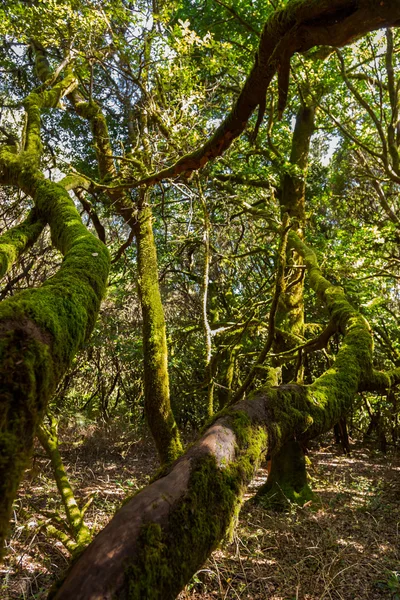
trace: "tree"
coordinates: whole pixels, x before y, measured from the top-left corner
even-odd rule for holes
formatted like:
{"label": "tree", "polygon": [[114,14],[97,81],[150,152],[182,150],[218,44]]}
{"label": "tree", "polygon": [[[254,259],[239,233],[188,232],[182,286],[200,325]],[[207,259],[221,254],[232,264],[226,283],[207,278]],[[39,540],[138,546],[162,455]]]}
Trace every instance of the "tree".
{"label": "tree", "polygon": [[[316,46],[342,47],[372,30],[400,25],[400,8],[396,0],[380,2],[337,0],[293,0],[275,12],[268,9],[254,64],[244,82],[233,106],[214,133],[208,131],[219,115],[217,103],[228,93],[221,85],[207,98],[208,77],[216,79],[216,71],[204,72],[203,57],[210,56],[216,45],[214,39],[197,37],[185,21],[176,22],[167,8],[140,2],[135,11],[129,3],[89,7],[76,2],[52,5],[8,3],[3,61],[9,72],[3,95],[18,84],[6,111],[24,109],[26,123],[22,134],[8,119],[1,131],[5,142],[0,151],[0,181],[32,197],[32,209],[26,219],[0,237],[2,274],[34,243],[48,223],[53,243],[65,257],[57,273],[38,288],[23,291],[0,303],[2,369],[1,374],[1,490],[0,535],[4,539],[13,498],[49,400],[76,353],[91,333],[105,290],[110,260],[96,209],[87,201],[92,194],[104,213],[120,218],[136,238],[139,285],[143,319],[146,412],[164,467],[158,479],[125,504],[74,565],[55,597],[92,597],[173,598],[221,540],[239,506],[241,497],[265,451],[277,455],[290,440],[306,441],[334,426],[349,410],[355,394],[362,389],[392,389],[399,376],[398,370],[383,372],[374,370],[372,337],[368,321],[352,307],[343,289],[324,278],[315,253],[304,240],[304,177],[313,125],[314,100],[302,86],[290,161],[280,162],[284,154],[270,135],[275,112],[271,103],[266,137],[268,150],[262,146],[255,150],[281,173],[280,215],[271,231],[281,237],[265,347],[259,348],[258,370],[273,342],[279,354],[296,355],[307,349],[323,347],[335,331],[344,336],[333,365],[305,386],[299,379],[299,369],[278,387],[270,378],[265,389],[226,408],[193,446],[172,464],[168,463],[181,451],[179,437],[169,402],[165,325],[160,296],[150,197],[156,204],[154,185],[181,176],[177,183],[192,191],[191,174],[201,168],[211,171],[210,161],[223,155],[233,162],[215,173],[215,188],[223,196],[224,186],[246,184],[255,189],[273,188],[270,181],[251,178],[251,172],[236,173],[234,141],[243,133],[255,110],[259,109],[250,141],[258,139],[275,73],[277,77],[277,115],[281,117],[287,104],[292,56],[307,54]],[[210,199],[198,178],[197,196],[201,201],[203,244],[194,238],[193,245],[203,249],[203,326],[207,334],[206,379],[210,414],[214,375],[210,339],[224,308],[226,316],[234,312],[234,299],[223,307],[222,274],[211,282]],[[68,129],[78,139],[84,122],[90,125],[94,148],[83,143],[70,150],[72,170],[58,184],[43,175],[41,160],[45,155],[42,123],[56,131]],[[317,338],[303,342],[302,278],[293,275],[296,269],[307,270],[310,287],[328,310],[330,322]],[[241,46],[259,31],[237,10],[222,4],[235,21],[232,40]],[[236,359],[233,350],[251,325],[250,318],[233,342],[219,341],[220,349],[228,354],[226,375]],[[84,226],[69,193],[72,189],[90,216],[97,236]],[[273,220],[274,212],[255,202],[242,213]],[[300,344],[277,347],[276,325],[287,336],[298,335]],[[201,102],[205,110],[195,124],[188,106]],[[113,134],[121,122],[124,126],[120,155]],[[201,275],[189,266],[187,278],[199,286]],[[55,110],[62,101],[71,109],[60,119]],[[283,280],[288,250],[291,256],[289,280]],[[61,147],[58,166],[65,168],[65,149]],[[25,60],[37,71],[19,72]],[[180,70],[190,62],[192,79]],[[167,67],[150,68],[159,57]],[[221,208],[214,199],[215,222]],[[229,68],[223,84],[232,83]],[[138,48],[132,49],[132,40],[139,37]],[[30,52],[22,57],[19,44]],[[394,115],[388,133],[393,135]],[[168,197],[174,201],[173,185]],[[210,328],[210,314],[216,317]]]}

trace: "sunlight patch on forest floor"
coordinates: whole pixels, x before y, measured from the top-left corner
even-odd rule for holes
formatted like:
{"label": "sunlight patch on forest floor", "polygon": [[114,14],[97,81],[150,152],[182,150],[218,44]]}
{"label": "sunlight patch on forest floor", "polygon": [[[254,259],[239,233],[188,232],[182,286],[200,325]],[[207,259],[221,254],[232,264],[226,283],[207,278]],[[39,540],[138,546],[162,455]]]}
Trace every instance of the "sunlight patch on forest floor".
{"label": "sunlight patch on forest floor", "polygon": [[[321,445],[314,443],[309,455],[311,462],[309,471],[312,487],[320,499],[320,505],[309,504],[303,508],[289,504],[287,513],[267,512],[250,499],[266,479],[266,470],[261,468],[248,491],[232,541],[217,550],[180,595],[179,600],[367,600],[398,600],[400,596],[400,457],[385,456],[375,451],[355,446],[350,457],[343,456],[328,437]],[[52,479],[49,463],[41,448],[37,447],[32,467],[28,472],[15,505],[13,525],[6,562],[0,569],[0,597],[6,600],[33,599],[43,600],[49,588],[68,564],[68,555],[60,543],[49,538],[45,532],[46,519],[42,512],[61,511],[59,497]],[[86,515],[86,523],[97,532],[102,528],[126,496],[146,484],[157,467],[157,459],[149,438],[122,437],[116,432],[94,430],[78,444],[62,444],[63,458],[78,498],[83,504],[92,494],[93,502]],[[63,439],[77,439],[70,432]]]}

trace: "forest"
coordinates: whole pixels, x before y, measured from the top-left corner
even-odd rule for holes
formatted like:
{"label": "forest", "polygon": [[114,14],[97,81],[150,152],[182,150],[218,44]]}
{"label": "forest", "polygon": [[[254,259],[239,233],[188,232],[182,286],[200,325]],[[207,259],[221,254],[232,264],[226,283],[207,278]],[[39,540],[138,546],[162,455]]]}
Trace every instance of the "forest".
{"label": "forest", "polygon": [[[10,570],[1,570],[4,598],[171,600],[175,598],[241,598],[306,599],[400,598],[399,506],[400,376],[400,0],[2,0],[0,6],[0,553],[6,566],[22,545],[18,568],[38,540],[63,557],[63,568],[46,567],[52,575],[40,589],[11,593]],[[375,592],[351,592],[351,570],[336,557],[337,570],[318,592],[291,584],[290,595],[273,594],[273,587],[256,592],[233,575],[218,578],[219,591],[207,593],[203,566],[237,535],[238,519],[245,523],[249,501],[260,519],[276,520],[306,514],[315,524],[321,507],[312,460],[331,438],[344,462],[365,445],[395,475],[390,484],[395,499],[383,516],[398,549],[388,556],[384,573],[373,572]],[[120,460],[114,472],[121,493],[105,515],[96,491],[82,492],[89,474],[78,469],[89,444],[96,455],[118,449]],[[121,465],[128,456],[144,473],[139,485],[129,479]],[[40,483],[47,475],[53,487],[38,501]],[[106,467],[99,474],[91,464],[94,485],[106,480]],[[269,542],[265,541],[258,558],[268,562]],[[140,451],[145,446],[154,458],[147,464]],[[34,519],[26,506],[37,501]],[[339,464],[333,452],[326,468]],[[335,591],[343,579],[346,591]]]}

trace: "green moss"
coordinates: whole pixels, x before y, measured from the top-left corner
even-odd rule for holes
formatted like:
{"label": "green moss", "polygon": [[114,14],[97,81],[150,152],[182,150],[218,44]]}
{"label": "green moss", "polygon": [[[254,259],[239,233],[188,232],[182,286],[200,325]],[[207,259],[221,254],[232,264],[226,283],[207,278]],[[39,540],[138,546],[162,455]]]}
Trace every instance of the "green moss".
{"label": "green moss", "polygon": [[256,498],[263,506],[280,510],[289,508],[292,503],[303,505],[307,501],[315,499],[307,481],[306,462],[303,450],[298,442],[291,439],[276,453],[273,454],[271,468],[267,482],[259,490]]}
{"label": "green moss", "polygon": [[84,520],[84,512],[79,508],[59,451],[58,432],[57,434],[58,425],[57,420],[51,416],[49,427],[42,423],[37,430],[37,436],[51,461],[54,477],[64,506],[66,518],[66,529],[69,533],[61,532],[53,527],[47,529],[47,532],[59,539],[72,554],[79,553],[90,543],[92,537],[89,529]]}
{"label": "green moss", "polygon": [[106,247],[84,227],[71,199],[62,187],[46,180],[37,180],[35,199],[39,212],[46,213],[50,225],[53,242],[65,255],[60,270],[39,288],[26,290],[0,303],[0,453],[2,460],[0,467],[0,537],[4,538],[7,528],[9,513],[20,477],[29,457],[36,427],[42,418],[46,405],[56,386],[78,349],[91,333],[105,290],[109,267],[109,256]]}
{"label": "green moss", "polygon": [[0,236],[0,277],[3,277],[23,252],[29,248],[37,240],[45,225],[45,220],[37,218],[37,213],[34,209],[22,223],[12,228]]}
{"label": "green moss", "polygon": [[168,463],[174,460],[181,454],[182,450],[179,433],[171,408],[170,401],[168,366],[168,353],[165,321],[159,286],[157,257],[152,226],[152,212],[150,206],[146,205],[139,211],[136,237],[138,260],[138,286],[143,318],[144,381],[145,403],[146,416],[162,463]]}
{"label": "green moss", "polygon": [[[75,106],[78,114],[83,118],[89,121],[91,127],[100,177],[102,181],[106,183],[115,179],[117,175],[113,158],[113,153],[110,141],[106,119],[99,105],[93,101],[94,100],[87,102],[77,102]],[[119,192],[117,193],[121,196]]]}
{"label": "green moss", "polygon": [[0,183],[15,185],[34,198],[35,217],[7,234],[0,241],[0,261],[3,269],[34,240],[39,220],[49,223],[53,243],[64,256],[60,270],[39,288],[26,290],[2,302],[0,308],[0,544],[7,530],[9,515],[19,480],[29,457],[36,428],[41,420],[48,401],[61,377],[71,362],[74,355],[91,333],[105,290],[110,261],[108,252],[104,245],[88,231],[82,222],[73,202],[63,187],[45,179],[39,169],[42,147],[40,136],[41,108],[55,107],[62,96],[74,88],[76,81],[73,75],[69,75],[46,92],[41,88],[30,94],[24,102],[27,118],[24,150],[18,154],[16,146],[0,148]]}
{"label": "green moss", "polygon": [[242,476],[244,481],[248,482],[252,479],[255,470],[267,449],[268,436],[266,428],[260,425],[254,425],[251,421],[250,417],[243,411],[236,411],[231,414],[231,420],[230,425],[236,436],[239,454],[236,460],[233,468]]}
{"label": "green moss", "polygon": [[192,468],[186,495],[172,508],[168,521],[168,529],[162,529],[158,523],[148,523],[142,529],[139,546],[140,550],[137,560],[126,568],[128,594],[129,600],[166,600],[175,598],[177,594],[220,542],[228,531],[239,510],[242,494],[252,477],[261,455],[266,446],[266,433],[264,429],[254,425],[246,414],[238,412],[226,418],[237,437],[237,456],[229,465],[218,465],[214,457],[209,455],[193,459]]}
{"label": "green moss", "polygon": [[333,285],[323,277],[314,252],[291,231],[289,237],[290,243],[304,259],[308,272],[311,286],[320,298],[326,305],[332,319],[344,335],[342,343],[333,366],[310,385],[305,387],[307,404],[306,411],[309,417],[308,432],[309,437],[326,430],[342,416],[350,406],[353,398],[364,378],[368,378],[372,372],[372,360],[373,344],[370,328],[367,321],[351,305],[347,299],[342,288]]}
{"label": "green moss", "polygon": [[292,505],[304,506],[307,502],[312,502],[314,506],[320,505],[320,501],[318,497],[307,484],[297,491],[289,484],[281,484],[276,483],[266,492],[257,498],[259,504],[264,508],[268,510],[282,511],[286,511],[290,509]]}

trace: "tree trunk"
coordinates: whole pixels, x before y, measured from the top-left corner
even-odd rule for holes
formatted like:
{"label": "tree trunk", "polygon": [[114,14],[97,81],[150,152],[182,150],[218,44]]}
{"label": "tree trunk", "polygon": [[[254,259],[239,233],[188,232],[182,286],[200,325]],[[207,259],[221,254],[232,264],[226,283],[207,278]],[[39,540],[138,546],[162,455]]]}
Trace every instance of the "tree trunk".
{"label": "tree trunk", "polygon": [[220,379],[221,383],[218,387],[218,396],[219,408],[221,409],[232,403],[232,391],[237,359],[237,351],[236,347],[227,347],[222,353],[219,363]]}
{"label": "tree trunk", "polygon": [[[301,106],[297,114],[295,129],[293,134],[290,163],[298,168],[301,174],[297,175],[285,173],[282,184],[281,211],[282,215],[288,214],[292,224],[292,228],[303,240],[305,224],[305,184],[311,138],[315,128],[315,110],[314,105]],[[287,266],[290,276],[280,296],[276,318],[276,327],[291,335],[294,340],[295,336],[302,338],[304,334],[304,305],[303,298],[304,278],[302,274],[303,260],[296,251],[292,256],[288,256]],[[293,365],[283,365],[283,384],[294,379],[295,373]],[[291,349],[285,345],[277,350],[281,351]]]}
{"label": "tree trunk", "polygon": [[168,353],[166,335],[166,327],[158,280],[157,256],[152,227],[152,213],[150,205],[146,203],[147,195],[144,194],[139,208],[138,221],[135,231],[136,235],[138,270],[138,285],[142,311],[143,324],[144,366],[144,388],[146,417],[160,457],[161,463],[167,463],[176,459],[182,450],[178,429],[171,409],[170,402],[168,367]]}
{"label": "tree trunk", "polygon": [[[305,184],[311,138],[315,128],[315,107],[311,104],[301,106],[297,114],[291,149],[290,163],[299,169],[300,175],[285,173],[282,184],[281,210],[282,216],[288,213],[294,230],[302,240],[305,226]],[[293,439],[272,458],[271,467],[266,484],[259,491],[259,498],[266,494],[264,502],[272,503],[276,506],[288,506],[288,500],[302,504],[311,498],[311,491],[308,486],[304,456],[299,444]],[[275,349],[279,351],[289,350],[291,346],[287,344],[286,339],[304,339],[304,302],[303,298],[304,282],[303,259],[296,251],[286,259],[290,275],[280,296],[276,318],[276,327],[289,334],[288,338],[282,335],[283,344],[276,345]],[[300,361],[292,362],[284,362],[282,366],[282,382],[303,381],[303,367]]]}
{"label": "tree trunk", "polygon": [[348,432],[347,427],[347,420],[345,416],[337,422],[334,427],[334,432],[336,444],[341,444],[344,454],[350,454],[350,444]]}
{"label": "tree trunk", "polygon": [[[39,168],[42,146],[40,138],[41,109],[56,107],[60,99],[76,85],[74,78],[69,76],[49,90],[31,93],[24,102],[27,119],[25,143],[21,152],[17,145],[2,147],[0,153],[0,184],[17,186],[33,198],[38,219],[49,224],[53,245],[65,256],[59,271],[39,288],[25,290],[0,303],[0,546],[7,532],[12,505],[21,476],[31,453],[35,433],[51,396],[77,351],[88,338],[93,328],[105,289],[109,268],[109,255],[105,246],[86,229],[69,195],[63,186],[44,178]],[[25,241],[21,246],[19,236],[12,238],[7,234],[0,239],[0,253],[4,253],[1,242],[6,239],[6,246],[15,243],[14,256],[18,256],[23,250]],[[30,232],[26,239],[26,248],[35,238],[38,229],[30,224]]]}
{"label": "tree trunk", "polygon": [[306,502],[313,499],[314,496],[307,482],[306,463],[303,449],[298,442],[293,439],[285,443],[279,451],[275,454],[271,463],[270,469],[267,481],[259,490],[257,495],[261,500],[262,505],[278,510],[282,508],[287,508],[292,503],[302,505]]}

